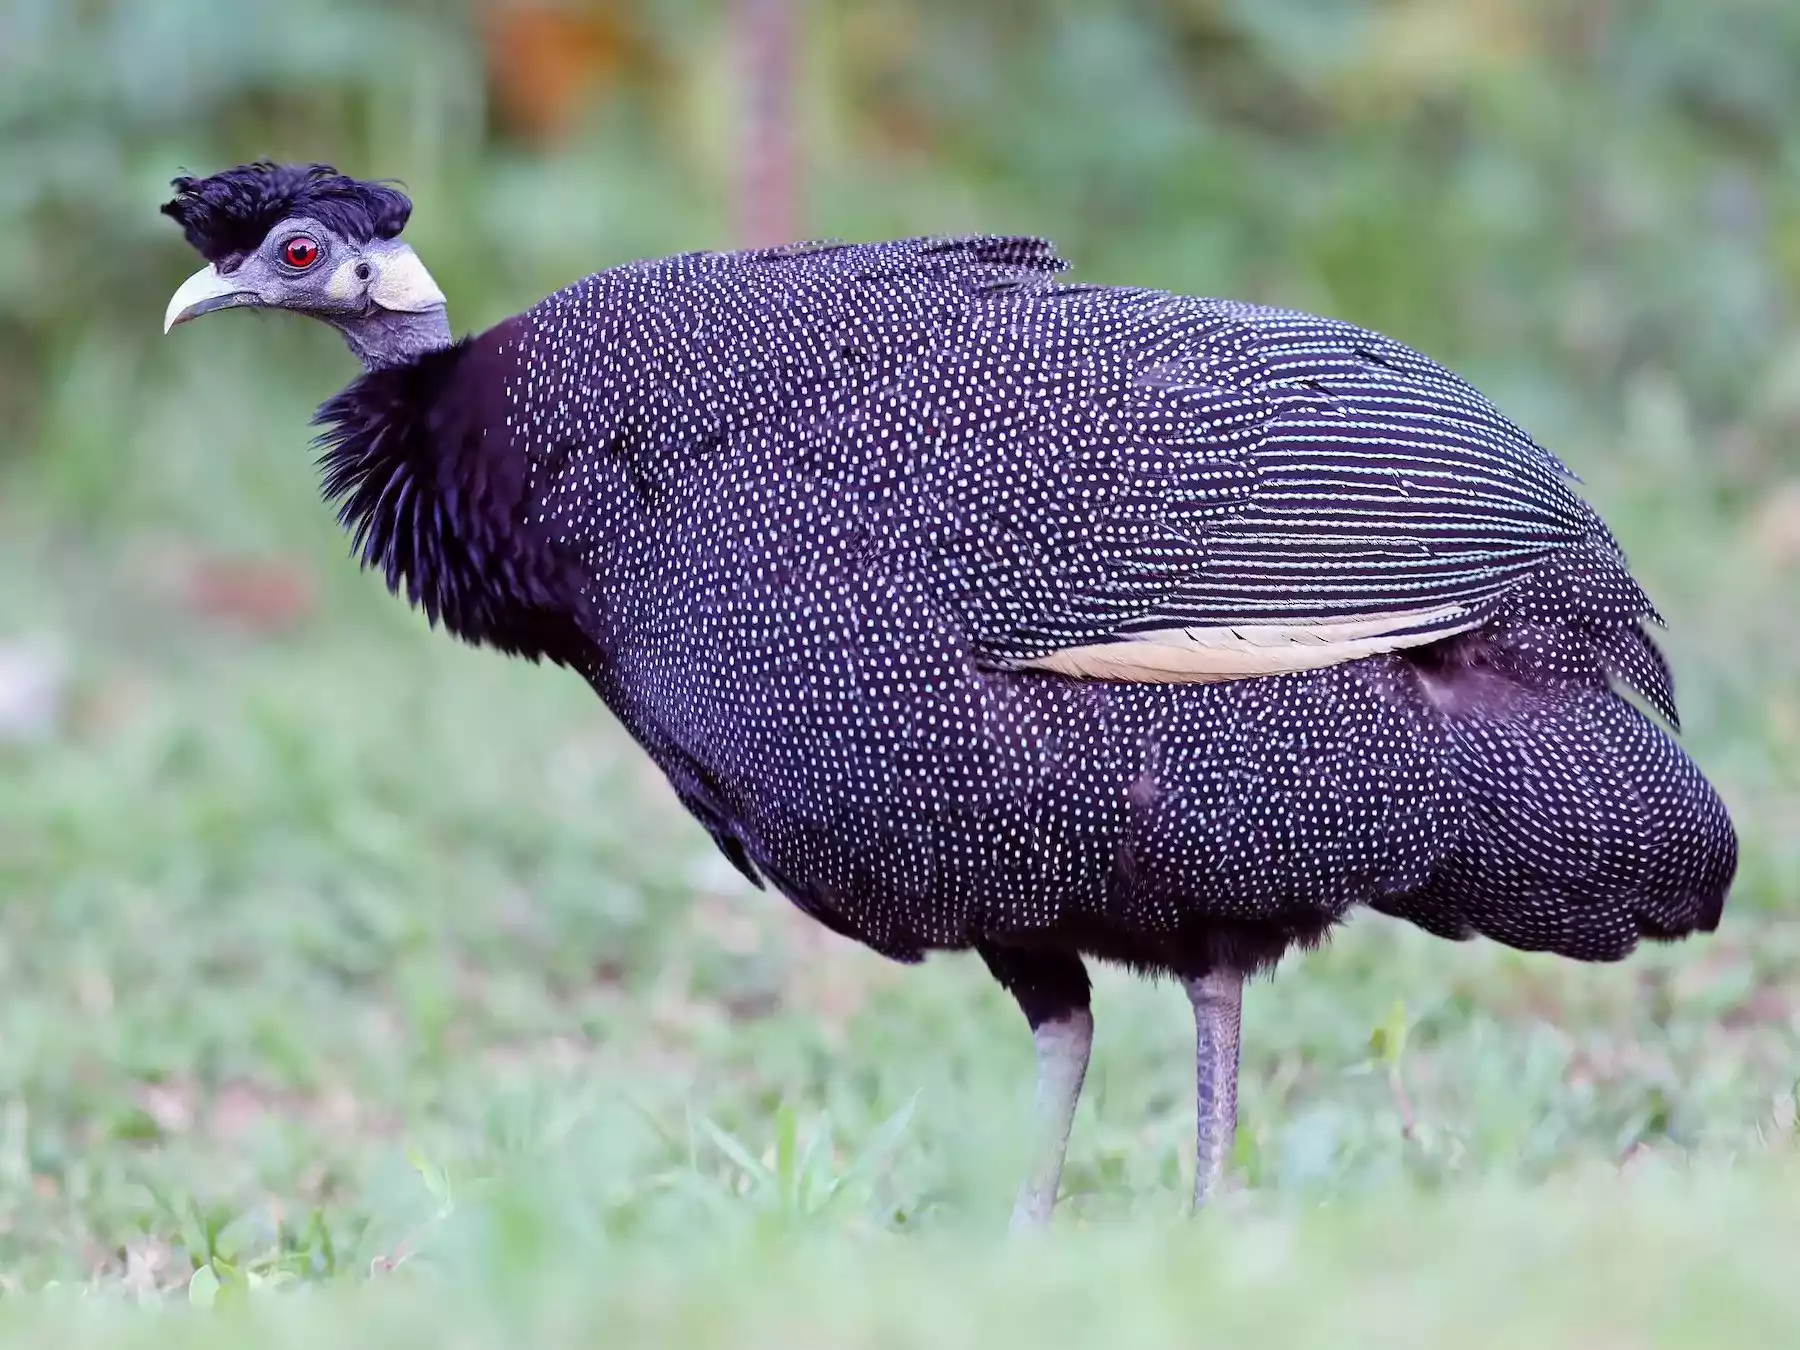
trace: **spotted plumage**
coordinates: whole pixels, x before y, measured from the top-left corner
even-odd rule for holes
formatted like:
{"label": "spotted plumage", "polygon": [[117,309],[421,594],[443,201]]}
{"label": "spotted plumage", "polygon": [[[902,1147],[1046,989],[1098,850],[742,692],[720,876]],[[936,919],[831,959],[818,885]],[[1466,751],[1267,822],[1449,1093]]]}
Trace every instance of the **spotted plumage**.
{"label": "spotted plumage", "polygon": [[1736,861],[1727,813],[1689,759],[1614,686],[1629,685],[1673,723],[1673,686],[1643,623],[1656,616],[1600,518],[1570,489],[1567,470],[1467,384],[1408,348],[1352,325],[1240,303],[1058,282],[1061,262],[1037,239],[974,238],[689,255],[602,271],[479,336],[365,376],[324,407],[326,484],[367,563],[460,637],[574,667],[594,686],[734,864],[830,927],[898,960],[973,946],[1021,1001],[1047,1055],[1068,1057],[1070,1017],[1086,1017],[1085,955],[1189,980],[1204,1036],[1236,1065],[1236,994],[1206,981],[1263,967],[1365,904],[1433,931],[1599,961],[1716,923]]}

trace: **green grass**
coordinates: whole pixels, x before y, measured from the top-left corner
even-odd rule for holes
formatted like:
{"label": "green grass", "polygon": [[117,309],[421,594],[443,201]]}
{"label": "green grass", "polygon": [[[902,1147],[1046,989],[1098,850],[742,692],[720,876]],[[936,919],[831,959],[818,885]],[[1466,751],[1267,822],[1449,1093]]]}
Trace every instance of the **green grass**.
{"label": "green grass", "polygon": [[[331,336],[224,323],[153,366],[78,353],[46,416],[44,449],[0,481],[0,634],[52,638],[71,671],[70,707],[56,738],[0,750],[0,1276],[0,1332],[52,1341],[301,1344],[937,1345],[1218,1342],[1281,1345],[1745,1345],[1800,1316],[1791,1263],[1800,1229],[1793,1095],[1800,1072],[1800,648],[1791,629],[1793,580],[1758,555],[1752,504],[1721,502],[1679,455],[1624,457],[1627,435],[1568,446],[1668,615],[1692,749],[1730,798],[1746,843],[1743,878],[1720,934],[1602,969],[1442,941],[1370,916],[1249,992],[1237,1191],[1198,1225],[1180,1222],[1190,1148],[1190,1023],[1178,991],[1100,973],[1096,1055],[1052,1239],[1008,1244],[1001,1235],[1021,1152],[1032,1059],[1022,1019],[972,958],[902,970],[832,937],[738,881],[577,679],[455,646],[356,574],[314,492],[304,443],[308,382],[257,383],[256,367],[320,368]],[[194,578],[235,573],[249,556],[311,594],[294,614],[253,601],[248,622],[207,611]]]}

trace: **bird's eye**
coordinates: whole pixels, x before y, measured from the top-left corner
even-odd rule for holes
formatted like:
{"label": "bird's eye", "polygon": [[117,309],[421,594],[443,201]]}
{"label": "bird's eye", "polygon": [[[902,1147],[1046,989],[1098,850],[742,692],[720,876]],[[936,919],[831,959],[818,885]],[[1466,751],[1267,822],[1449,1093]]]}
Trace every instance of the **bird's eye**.
{"label": "bird's eye", "polygon": [[304,235],[291,238],[282,246],[281,256],[284,262],[291,267],[298,269],[304,269],[311,266],[317,261],[320,251],[316,241]]}

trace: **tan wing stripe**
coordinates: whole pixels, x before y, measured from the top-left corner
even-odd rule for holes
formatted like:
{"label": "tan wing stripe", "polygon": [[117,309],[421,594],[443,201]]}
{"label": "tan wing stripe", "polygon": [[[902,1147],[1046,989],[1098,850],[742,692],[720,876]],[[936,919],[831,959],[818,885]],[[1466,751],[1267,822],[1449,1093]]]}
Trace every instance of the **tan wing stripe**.
{"label": "tan wing stripe", "polygon": [[1394,613],[1324,623],[1168,629],[1135,635],[1129,640],[1070,648],[1027,663],[1028,668],[1047,670],[1077,678],[1138,682],[1216,682],[1317,669],[1407,647],[1421,645],[1476,627],[1482,620],[1456,605],[1431,610]]}

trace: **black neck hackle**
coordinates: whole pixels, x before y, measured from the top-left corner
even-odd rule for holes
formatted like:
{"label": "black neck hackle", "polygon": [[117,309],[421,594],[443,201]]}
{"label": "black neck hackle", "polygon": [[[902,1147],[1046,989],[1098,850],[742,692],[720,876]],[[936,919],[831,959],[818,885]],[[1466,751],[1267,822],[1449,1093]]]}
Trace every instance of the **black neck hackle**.
{"label": "black neck hackle", "polygon": [[525,447],[512,436],[497,434],[488,404],[500,386],[487,339],[477,337],[422,354],[415,360],[370,371],[320,407],[322,495],[335,504],[361,564],[382,574],[388,587],[462,640],[535,659],[571,662],[583,641],[576,621],[586,605],[576,562],[524,520],[527,468]]}

